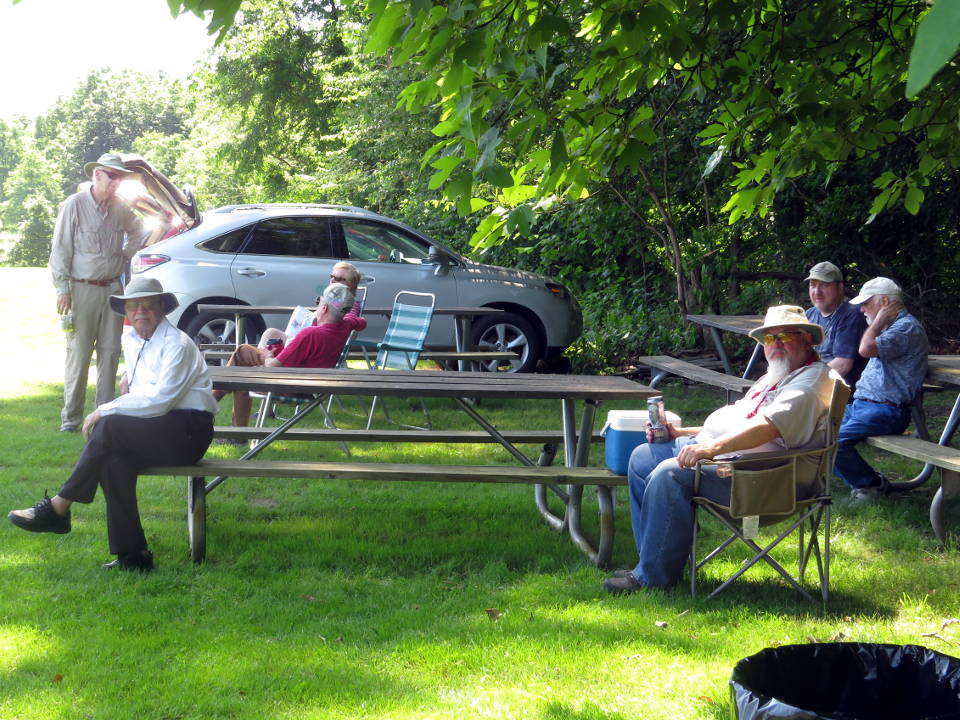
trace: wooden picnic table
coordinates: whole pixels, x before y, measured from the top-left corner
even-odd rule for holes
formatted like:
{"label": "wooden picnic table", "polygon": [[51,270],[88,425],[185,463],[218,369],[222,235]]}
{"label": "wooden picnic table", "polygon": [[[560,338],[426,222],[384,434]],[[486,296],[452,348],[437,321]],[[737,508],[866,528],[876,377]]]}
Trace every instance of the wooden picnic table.
{"label": "wooden picnic table", "polygon": [[[449,307],[436,307],[432,310],[434,315],[454,317],[455,341],[456,352],[466,353],[474,349],[470,347],[472,319],[479,316],[500,314],[505,311],[497,308],[487,307],[451,306]],[[268,315],[289,316],[296,306],[261,306],[239,305],[199,304],[197,312],[217,313],[233,313],[235,317],[235,331],[236,345],[240,346],[243,335],[243,316],[248,315]],[[392,307],[365,307],[363,315],[391,316],[393,309]],[[469,359],[457,358],[459,370],[466,370]],[[317,308],[306,308],[311,311]]]}
{"label": "wooden picnic table", "polygon": [[[712,315],[688,314],[687,319],[708,329],[726,373],[730,375],[735,375],[722,342],[720,331],[725,331],[746,336],[754,329],[762,325],[763,317],[759,315]],[[754,349],[742,377],[748,377],[762,353],[762,347],[758,344]]]}
{"label": "wooden picnic table", "polygon": [[[252,458],[295,425],[329,395],[387,396],[415,398],[450,398],[486,432],[507,450],[521,465],[531,468],[537,465],[483,417],[467,398],[560,400],[565,465],[568,469],[588,465],[596,409],[605,401],[642,401],[658,393],[641,384],[616,376],[557,375],[549,374],[424,371],[390,371],[335,369],[240,367],[212,367],[209,371],[215,389],[227,391],[242,390],[283,394],[310,394],[316,397],[242,456],[241,460]],[[608,485],[597,485],[600,520],[600,538],[595,544],[586,537],[581,524],[582,485],[568,485],[566,491],[537,484],[535,495],[539,511],[553,529],[568,533],[574,543],[596,564],[606,566],[612,557],[614,526],[613,489]],[[551,488],[566,505],[562,515],[555,514],[547,505],[546,490]],[[217,477],[205,487],[206,494],[224,479]],[[576,422],[576,404],[583,403],[578,431]]]}

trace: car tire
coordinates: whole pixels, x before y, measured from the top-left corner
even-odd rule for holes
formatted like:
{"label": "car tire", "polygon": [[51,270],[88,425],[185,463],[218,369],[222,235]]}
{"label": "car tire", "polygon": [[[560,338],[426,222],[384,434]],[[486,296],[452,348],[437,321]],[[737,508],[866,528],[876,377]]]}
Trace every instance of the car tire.
{"label": "car tire", "polygon": [[529,321],[520,315],[512,312],[505,312],[495,315],[482,316],[473,323],[471,335],[473,344],[478,351],[511,351],[517,353],[519,358],[509,361],[495,360],[474,363],[474,368],[481,371],[500,372],[532,372],[543,357],[543,348],[539,336]]}
{"label": "car tire", "polygon": [[[184,332],[198,344],[235,344],[235,318],[234,314],[218,313],[199,313],[184,327]],[[259,334],[256,316],[248,316],[244,317],[244,342],[255,343]]]}

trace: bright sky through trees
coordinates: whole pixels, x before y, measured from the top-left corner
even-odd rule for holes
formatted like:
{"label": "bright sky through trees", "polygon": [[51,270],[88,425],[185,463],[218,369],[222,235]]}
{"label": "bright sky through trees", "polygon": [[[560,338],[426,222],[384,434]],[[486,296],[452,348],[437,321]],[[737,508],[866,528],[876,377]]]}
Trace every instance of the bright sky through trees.
{"label": "bright sky through trees", "polygon": [[11,0],[0,1],[0,118],[8,119],[15,115],[24,115],[31,118],[46,111],[57,98],[70,92],[91,71],[102,68],[137,70],[147,72],[163,70],[171,77],[185,77],[214,40],[206,34],[203,21],[191,14],[174,19],[163,0],[26,0],[14,6]]}

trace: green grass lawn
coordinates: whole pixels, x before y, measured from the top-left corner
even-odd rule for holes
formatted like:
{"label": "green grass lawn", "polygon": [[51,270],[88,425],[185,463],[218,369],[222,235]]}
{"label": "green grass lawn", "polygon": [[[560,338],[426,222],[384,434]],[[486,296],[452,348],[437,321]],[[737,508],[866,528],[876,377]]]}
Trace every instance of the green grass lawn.
{"label": "green grass lawn", "polygon": [[[208,562],[197,567],[187,557],[184,479],[148,477],[139,486],[141,514],[159,568],[146,576],[102,571],[107,555],[102,498],[75,508],[73,531],[66,536],[30,535],[5,522],[0,530],[0,719],[403,718],[528,718],[556,720],[728,718],[727,680],[736,661],[771,645],[836,639],[919,644],[960,656],[960,624],[945,622],[958,616],[959,554],[934,542],[927,518],[931,488],[866,507],[851,506],[840,488],[833,516],[832,598],[826,609],[805,601],[772,572],[758,567],[716,600],[691,599],[685,587],[614,598],[601,591],[603,572],[591,566],[569,540],[550,531],[538,516],[529,487],[292,480],[228,480],[209,497]],[[83,444],[79,436],[58,433],[63,351],[47,271],[0,268],[0,310],[8,345],[0,381],[0,509],[23,507],[59,487]],[[508,453],[488,445],[354,446],[357,460],[510,464]],[[482,409],[500,428],[557,428],[560,415],[556,403],[484,402]],[[663,387],[667,407],[695,423],[722,401],[721,393],[674,383]],[[271,447],[262,457],[342,458],[333,444],[288,444]],[[619,567],[635,562],[625,497],[618,503],[615,560]],[[469,420],[446,403],[429,403],[435,426],[469,428]],[[953,398],[946,393],[929,398],[931,429],[938,431]],[[917,465],[871,452],[885,471],[911,477]],[[736,553],[702,581],[707,588],[744,557]],[[213,446],[211,455],[237,456],[239,448]],[[340,408],[336,419],[346,425],[362,421]],[[593,449],[592,462],[602,463],[602,450]],[[228,423],[229,401],[217,422]]]}

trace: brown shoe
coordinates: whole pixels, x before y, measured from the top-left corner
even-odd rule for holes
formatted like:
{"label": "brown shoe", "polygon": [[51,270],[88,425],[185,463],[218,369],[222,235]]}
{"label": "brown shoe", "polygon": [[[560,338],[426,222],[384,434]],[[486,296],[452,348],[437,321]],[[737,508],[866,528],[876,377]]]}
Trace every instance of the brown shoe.
{"label": "brown shoe", "polygon": [[611,577],[604,580],[602,585],[607,592],[614,595],[625,594],[636,592],[645,589],[644,585],[638,581],[631,572],[622,577]]}

